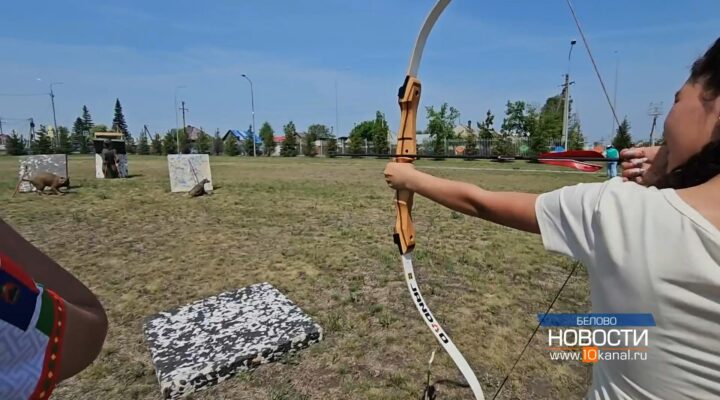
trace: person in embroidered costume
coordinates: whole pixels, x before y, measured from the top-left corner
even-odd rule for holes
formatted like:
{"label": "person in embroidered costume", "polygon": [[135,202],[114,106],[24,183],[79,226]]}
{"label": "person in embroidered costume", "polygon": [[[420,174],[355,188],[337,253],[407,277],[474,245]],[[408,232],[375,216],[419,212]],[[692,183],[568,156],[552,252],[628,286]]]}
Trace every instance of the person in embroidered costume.
{"label": "person in embroidered costume", "polygon": [[32,400],[49,398],[57,383],[78,373],[88,366],[99,354],[106,336],[108,324],[104,309],[95,295],[71,274],[23,238],[0,218],[0,400]]}

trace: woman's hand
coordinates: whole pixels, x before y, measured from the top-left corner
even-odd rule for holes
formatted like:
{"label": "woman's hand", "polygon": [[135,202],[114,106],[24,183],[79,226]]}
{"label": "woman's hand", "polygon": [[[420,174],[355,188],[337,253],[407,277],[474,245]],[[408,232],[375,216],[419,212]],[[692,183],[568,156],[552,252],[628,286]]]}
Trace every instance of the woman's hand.
{"label": "woman's hand", "polygon": [[399,190],[412,190],[411,187],[414,180],[418,175],[418,172],[412,163],[389,162],[384,171],[385,179],[387,183],[392,189]]}
{"label": "woman's hand", "polygon": [[631,180],[644,186],[652,186],[656,184],[661,177],[665,175],[667,166],[667,150],[666,146],[654,146],[652,147],[643,147],[626,149],[620,152],[620,158],[623,170],[622,175],[625,181]]}

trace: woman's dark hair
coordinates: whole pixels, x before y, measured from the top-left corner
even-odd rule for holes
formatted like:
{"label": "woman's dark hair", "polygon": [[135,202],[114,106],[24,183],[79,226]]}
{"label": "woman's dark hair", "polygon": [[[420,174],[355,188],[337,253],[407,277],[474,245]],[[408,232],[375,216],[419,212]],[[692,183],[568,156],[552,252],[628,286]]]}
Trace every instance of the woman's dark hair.
{"label": "woman's dark hair", "polygon": [[[720,173],[720,140],[708,142],[698,154],[691,157],[682,165],[676,168],[661,179],[657,186],[661,188],[673,188],[678,189],[696,186],[706,182]],[[709,100],[717,98],[720,94],[720,38],[718,38],[702,57],[698,58],[693,64],[688,82],[693,83],[702,83],[704,90],[704,96]]]}

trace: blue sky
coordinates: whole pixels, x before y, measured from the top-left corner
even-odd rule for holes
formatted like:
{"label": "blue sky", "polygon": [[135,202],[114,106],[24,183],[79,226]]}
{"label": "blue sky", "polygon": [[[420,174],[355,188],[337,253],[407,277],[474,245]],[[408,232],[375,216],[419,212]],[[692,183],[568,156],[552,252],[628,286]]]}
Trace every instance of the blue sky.
{"label": "blue sky", "polygon": [[[299,1],[257,0],[229,1],[141,1],[45,0],[33,2],[6,2],[0,21],[0,94],[47,93],[49,82],[60,81],[56,89],[58,124],[70,126],[86,103],[97,123],[111,124],[114,99],[120,97],[131,132],[136,136],[145,123],[153,133],[175,127],[174,90],[179,84],[178,97],[188,103],[187,123],[209,131],[248,127],[251,121],[249,84],[240,75],[250,75],[255,87],[256,124],[269,121],[277,133],[291,119],[301,131],[314,122],[335,126],[335,81],[338,88],[340,133],[345,133],[358,121],[373,118],[376,110],[384,111],[394,132],[397,128],[399,111],[396,97],[417,32],[434,0]],[[499,128],[506,100],[524,100],[539,104],[558,91],[567,67],[569,40],[580,39],[564,0],[471,1],[455,0],[449,6],[430,35],[419,74],[423,84],[422,106],[438,105],[445,101],[461,110],[461,121],[482,119],[488,107],[493,111]],[[717,0],[657,1],[577,0],[573,2],[612,97],[616,62],[619,58],[617,104],[620,117],[628,115],[634,137],[647,138],[651,122],[647,114],[649,103],[663,101],[667,110],[692,61],[718,37],[720,6]],[[586,135],[591,140],[610,137],[612,117],[581,41],[572,55],[572,95]],[[33,117],[39,123],[51,124],[52,114],[48,96],[0,96],[0,118],[5,118],[4,129],[28,130],[13,118]],[[423,112],[418,126],[426,125]]]}

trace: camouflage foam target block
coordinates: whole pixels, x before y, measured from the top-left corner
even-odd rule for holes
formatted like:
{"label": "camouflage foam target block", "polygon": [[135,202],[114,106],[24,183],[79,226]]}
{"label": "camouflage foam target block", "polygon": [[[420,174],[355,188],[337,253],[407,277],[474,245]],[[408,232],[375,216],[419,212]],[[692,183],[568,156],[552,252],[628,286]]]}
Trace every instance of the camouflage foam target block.
{"label": "camouflage foam target block", "polygon": [[295,304],[269,283],[260,283],[200,300],[178,308],[149,317],[144,324],[144,331],[164,398],[176,399],[224,381],[240,372],[274,361],[286,354],[309,346],[322,340],[324,330]]}

